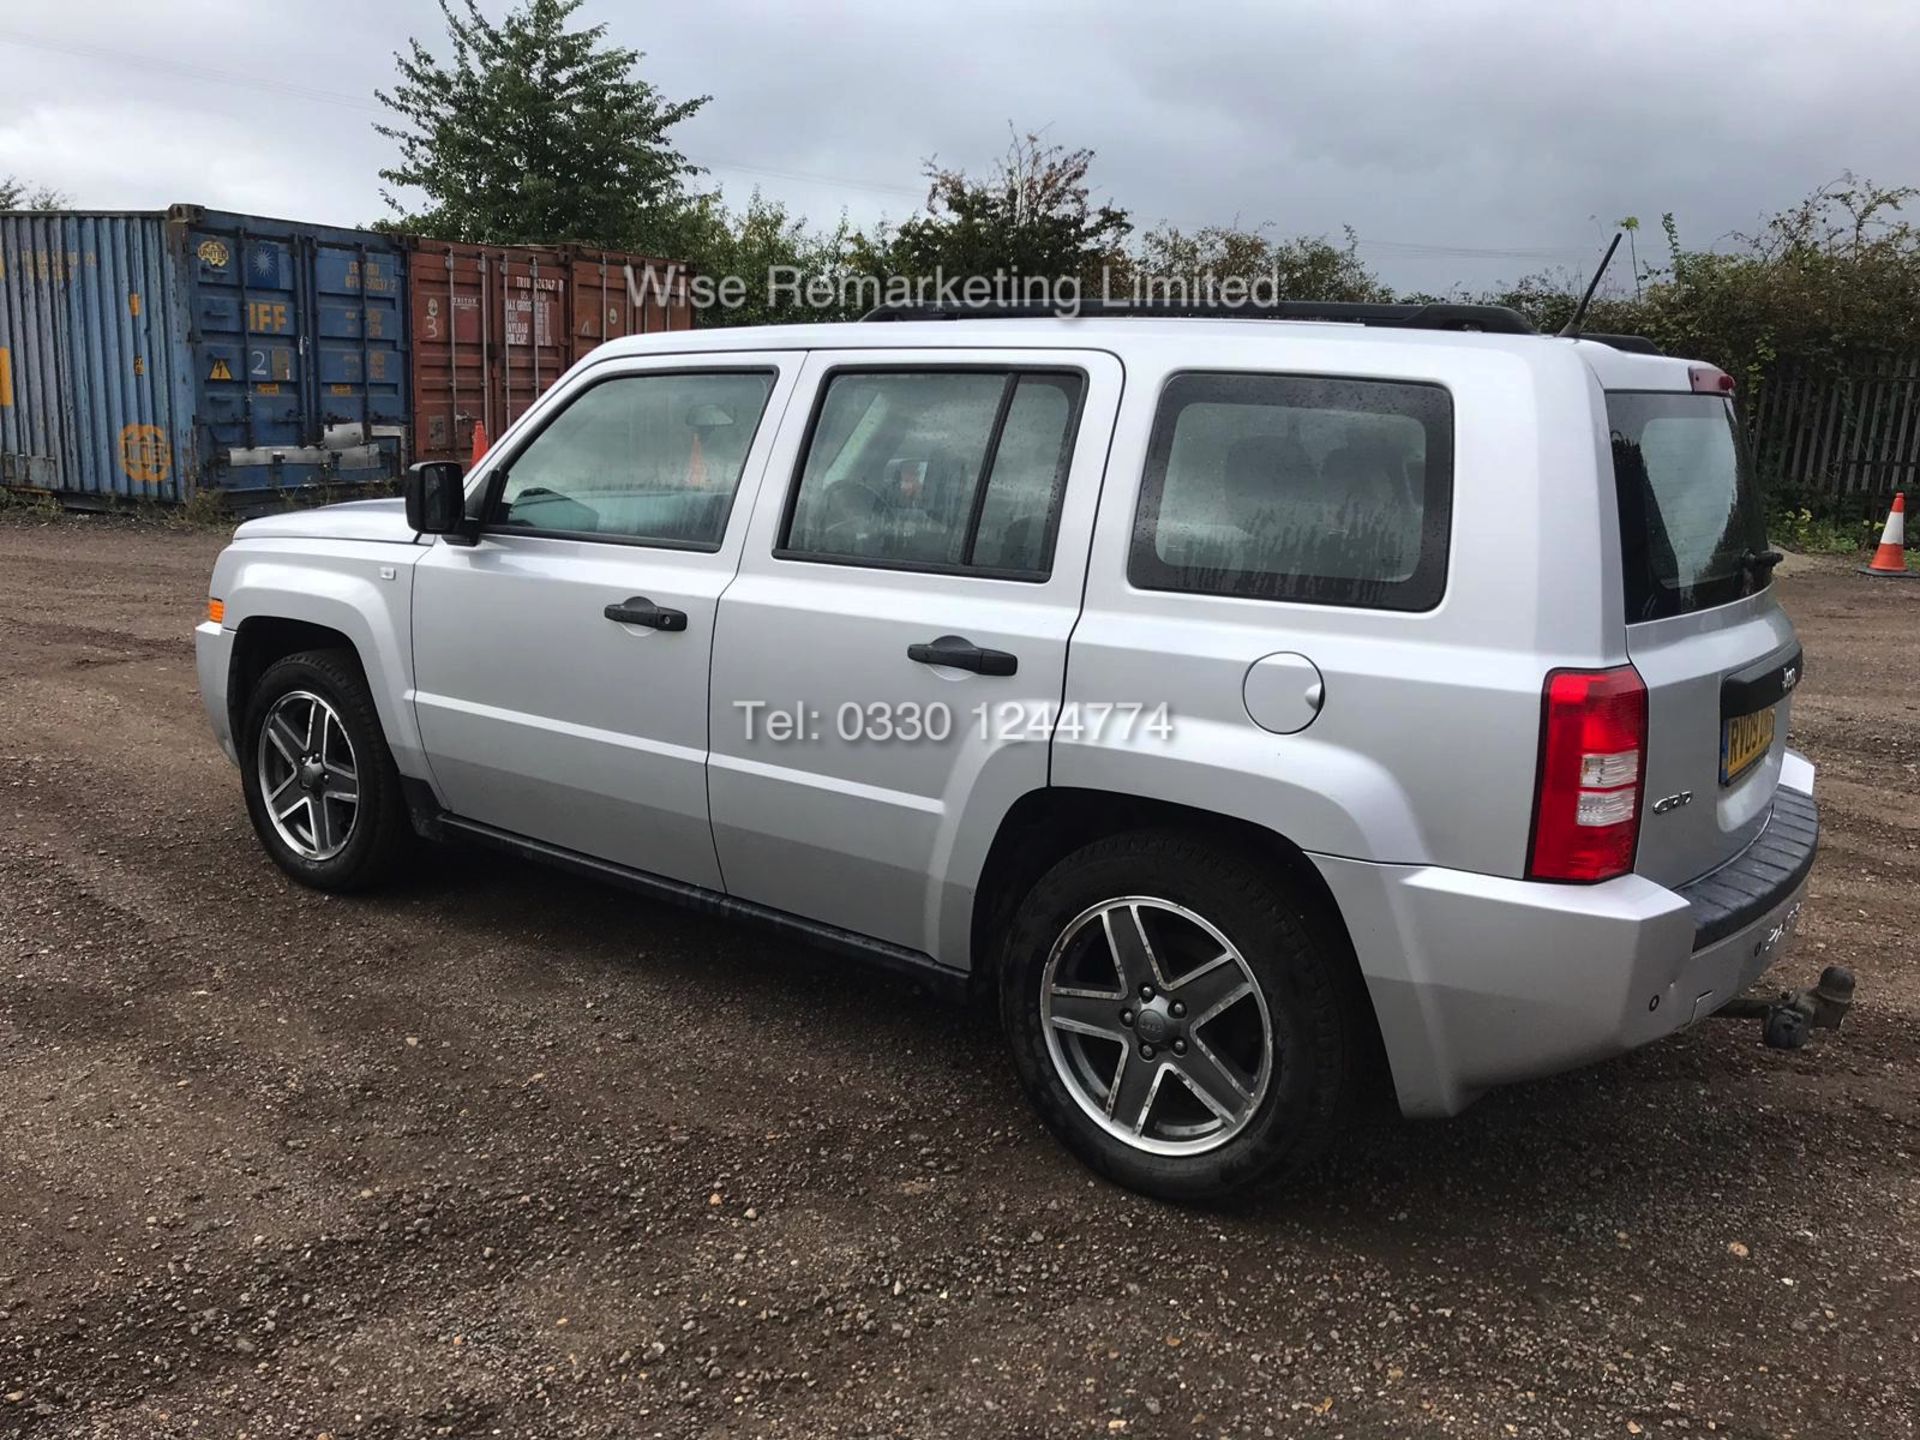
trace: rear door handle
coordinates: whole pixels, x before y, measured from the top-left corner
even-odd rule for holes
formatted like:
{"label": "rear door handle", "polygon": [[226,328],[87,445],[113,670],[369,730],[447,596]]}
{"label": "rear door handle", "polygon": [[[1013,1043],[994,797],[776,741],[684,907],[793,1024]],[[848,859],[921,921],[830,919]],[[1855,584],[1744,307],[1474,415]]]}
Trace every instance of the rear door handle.
{"label": "rear door handle", "polygon": [[962,669],[986,675],[1007,676],[1017,673],[1018,657],[1008,652],[978,647],[963,637],[948,634],[928,643],[910,644],[907,651],[909,659],[918,663]]}
{"label": "rear door handle", "polygon": [[637,625],[662,631],[679,632],[687,629],[687,617],[684,611],[657,606],[645,596],[634,596],[624,601],[610,604],[605,607],[604,614],[607,619],[623,624]]}

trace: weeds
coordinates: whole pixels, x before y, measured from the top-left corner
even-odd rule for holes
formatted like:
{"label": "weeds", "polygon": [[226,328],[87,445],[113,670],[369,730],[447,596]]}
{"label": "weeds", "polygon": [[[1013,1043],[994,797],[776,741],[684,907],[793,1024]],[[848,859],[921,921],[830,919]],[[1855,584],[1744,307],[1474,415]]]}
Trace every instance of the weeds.
{"label": "weeds", "polygon": [[0,488],[0,514],[17,523],[49,524],[63,519],[64,511],[55,497],[45,492],[32,492]]}
{"label": "weeds", "polygon": [[1797,552],[1816,554],[1855,554],[1878,534],[1879,525],[1868,518],[1849,520],[1828,516],[1817,516],[1808,507],[1784,505],[1775,510],[1769,525],[1769,539]]}
{"label": "weeds", "polygon": [[222,529],[231,527],[233,520],[227,508],[223,492],[211,487],[196,489],[188,499],[178,505],[167,507],[160,513],[160,522],[170,528],[188,530]]}

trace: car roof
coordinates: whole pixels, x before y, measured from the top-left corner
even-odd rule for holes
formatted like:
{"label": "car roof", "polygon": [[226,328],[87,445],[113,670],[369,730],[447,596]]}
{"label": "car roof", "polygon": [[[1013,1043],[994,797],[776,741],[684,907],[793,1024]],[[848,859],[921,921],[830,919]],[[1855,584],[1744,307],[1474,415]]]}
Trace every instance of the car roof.
{"label": "car roof", "polygon": [[612,340],[594,352],[595,360],[659,354],[773,350],[1057,348],[1110,351],[1124,358],[1130,349],[1175,345],[1203,350],[1216,345],[1244,352],[1249,340],[1333,340],[1351,345],[1402,348],[1416,346],[1503,353],[1545,365],[1570,349],[1585,361],[1606,389],[1689,389],[1688,362],[1672,357],[1624,351],[1604,343],[1542,334],[1509,334],[1322,321],[1258,319],[1084,316],[746,326],[658,332]]}

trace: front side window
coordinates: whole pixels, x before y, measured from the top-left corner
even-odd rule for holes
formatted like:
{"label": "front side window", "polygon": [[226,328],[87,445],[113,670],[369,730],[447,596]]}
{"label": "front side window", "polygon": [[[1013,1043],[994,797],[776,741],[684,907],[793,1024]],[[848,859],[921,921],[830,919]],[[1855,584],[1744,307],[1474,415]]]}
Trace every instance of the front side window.
{"label": "front side window", "polygon": [[749,450],[775,378],[770,372],[638,374],[612,377],[581,392],[512,459],[490,522],[498,529],[644,542],[684,548],[718,549]]}
{"label": "front side window", "polygon": [[1445,585],[1452,479],[1451,399],[1441,386],[1376,380],[1229,373],[1187,373],[1170,379],[1160,401],[1143,479],[1128,570],[1131,583],[1146,588],[1401,610],[1427,610],[1437,604]]}
{"label": "front side window", "polygon": [[1079,374],[984,371],[847,371],[830,377],[815,420],[779,554],[789,558],[825,559],[895,568],[972,571],[1011,578],[1039,579],[1048,574],[1083,382]]}

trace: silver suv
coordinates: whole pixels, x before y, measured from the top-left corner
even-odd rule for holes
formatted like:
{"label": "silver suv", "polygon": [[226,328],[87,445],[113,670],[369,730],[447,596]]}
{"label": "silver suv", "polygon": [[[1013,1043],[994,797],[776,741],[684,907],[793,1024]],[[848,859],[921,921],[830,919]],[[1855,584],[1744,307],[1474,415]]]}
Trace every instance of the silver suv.
{"label": "silver suv", "polygon": [[1283,319],[887,317],[894,323],[682,332],[618,341],[592,353],[510,426],[475,470],[416,466],[405,496],[246,522],[217,563],[197,652],[202,694],[268,854],[302,883],[347,891],[391,873],[413,833],[485,843],[779,929],[950,990],[996,994],[1021,1080],[1050,1128],[1089,1165],[1122,1183],[1173,1198],[1213,1194],[1301,1166],[1340,1130],[1365,1073],[1383,1063],[1405,1114],[1451,1115],[1489,1087],[1601,1059],[1682,1029],[1741,994],[1778,955],[1798,911],[1817,836],[1810,763],[1783,745],[1801,653],[1770,585],[1770,561],[1724,373],[1634,344],[1539,336],[1512,312],[1466,307],[1287,307]]}

